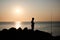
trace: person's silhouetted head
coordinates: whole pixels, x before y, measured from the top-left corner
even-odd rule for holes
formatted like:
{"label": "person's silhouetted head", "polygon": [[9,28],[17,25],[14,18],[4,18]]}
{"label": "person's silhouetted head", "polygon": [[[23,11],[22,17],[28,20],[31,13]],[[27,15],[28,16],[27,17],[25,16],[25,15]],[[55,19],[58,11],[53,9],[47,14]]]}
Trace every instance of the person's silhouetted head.
{"label": "person's silhouetted head", "polygon": [[34,18],[31,19],[34,20]]}

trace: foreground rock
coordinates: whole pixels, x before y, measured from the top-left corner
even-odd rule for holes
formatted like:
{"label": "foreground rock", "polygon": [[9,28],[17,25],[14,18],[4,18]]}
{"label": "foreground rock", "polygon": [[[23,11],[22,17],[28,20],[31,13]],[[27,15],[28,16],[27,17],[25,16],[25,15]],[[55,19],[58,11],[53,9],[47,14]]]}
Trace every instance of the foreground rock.
{"label": "foreground rock", "polygon": [[12,28],[8,30],[6,29],[5,29],[1,31],[0,32],[0,39],[4,40],[3,39],[7,40],[5,39],[10,40],[24,40],[22,39],[27,40],[55,40],[55,38],[58,39],[56,38],[58,37],[54,37],[50,34],[42,31],[36,30],[34,31],[30,29],[29,31],[26,27],[23,31],[20,27],[19,29]]}

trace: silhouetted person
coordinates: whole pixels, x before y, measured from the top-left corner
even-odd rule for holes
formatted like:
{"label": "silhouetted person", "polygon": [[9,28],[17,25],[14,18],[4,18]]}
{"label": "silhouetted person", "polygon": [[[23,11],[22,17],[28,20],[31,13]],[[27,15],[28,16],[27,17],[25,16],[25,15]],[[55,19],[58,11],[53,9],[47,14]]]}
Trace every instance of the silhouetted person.
{"label": "silhouetted person", "polygon": [[34,30],[34,18],[32,18],[31,25],[32,30]]}

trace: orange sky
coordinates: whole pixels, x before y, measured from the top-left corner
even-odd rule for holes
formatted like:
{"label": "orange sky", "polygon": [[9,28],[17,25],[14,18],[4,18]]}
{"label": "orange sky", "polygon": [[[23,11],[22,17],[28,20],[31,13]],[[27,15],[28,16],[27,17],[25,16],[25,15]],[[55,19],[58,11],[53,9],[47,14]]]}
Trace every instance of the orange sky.
{"label": "orange sky", "polygon": [[[60,1],[58,0],[22,0],[24,1],[20,0],[0,0],[0,22],[7,21],[31,21],[31,18],[34,17],[35,19],[35,21],[52,21],[50,20],[55,21],[60,21]],[[18,13],[16,13],[17,8],[18,9],[21,11]],[[52,18],[51,19],[51,17],[52,17]]]}

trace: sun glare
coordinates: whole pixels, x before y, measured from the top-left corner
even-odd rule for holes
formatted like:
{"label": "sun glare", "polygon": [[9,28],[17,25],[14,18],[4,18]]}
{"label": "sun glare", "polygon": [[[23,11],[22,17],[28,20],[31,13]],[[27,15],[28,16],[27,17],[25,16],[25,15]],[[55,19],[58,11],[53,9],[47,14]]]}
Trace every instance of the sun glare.
{"label": "sun glare", "polygon": [[21,22],[15,22],[15,27],[17,30],[20,26],[21,28]]}
{"label": "sun glare", "polygon": [[22,15],[24,12],[24,8],[20,7],[12,7],[12,11],[13,15]]}

